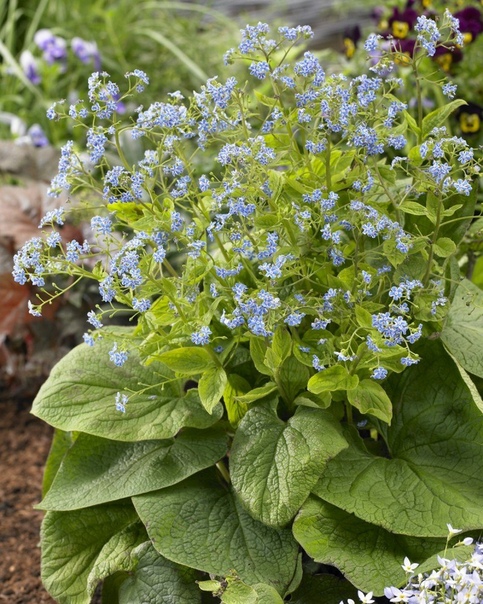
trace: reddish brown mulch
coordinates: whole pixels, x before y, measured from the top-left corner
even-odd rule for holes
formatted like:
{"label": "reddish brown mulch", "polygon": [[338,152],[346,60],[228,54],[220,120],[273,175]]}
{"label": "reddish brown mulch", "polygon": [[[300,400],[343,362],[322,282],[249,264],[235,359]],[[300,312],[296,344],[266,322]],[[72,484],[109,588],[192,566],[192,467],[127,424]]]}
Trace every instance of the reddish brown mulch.
{"label": "reddish brown mulch", "polygon": [[0,400],[0,593],[0,602],[7,602],[11,604],[51,604],[55,602],[41,585],[40,572],[39,530],[43,512],[33,510],[32,506],[40,501],[43,468],[50,446],[52,430],[48,425],[29,414],[29,403],[12,400]]}

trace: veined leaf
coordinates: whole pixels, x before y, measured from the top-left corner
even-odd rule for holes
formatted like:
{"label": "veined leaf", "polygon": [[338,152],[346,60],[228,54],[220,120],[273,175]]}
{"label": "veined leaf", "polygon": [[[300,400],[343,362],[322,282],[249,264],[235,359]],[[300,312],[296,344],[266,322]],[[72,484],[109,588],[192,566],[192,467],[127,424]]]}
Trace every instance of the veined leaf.
{"label": "veined leaf", "polygon": [[469,372],[483,378],[483,291],[467,279],[461,282],[456,291],[441,334],[441,338],[451,355]]}
{"label": "veined leaf", "polygon": [[149,603],[156,604],[202,604],[202,595],[196,583],[199,574],[193,569],[172,562],[163,557],[152,547],[151,543],[147,542],[139,546],[132,552],[132,556],[136,562],[135,568],[121,585],[119,591],[119,604]]}
{"label": "veined leaf", "polygon": [[472,396],[457,370],[439,342],[430,342],[420,351],[423,361],[398,376],[394,376],[386,383],[394,408],[394,416],[391,428],[381,424],[380,429],[386,440],[392,458],[378,457],[368,452],[357,435],[353,436],[351,445],[328,463],[322,477],[312,491],[321,498],[370,523],[381,526],[391,532],[422,537],[446,537],[448,522],[464,531],[483,527],[483,476],[481,472],[481,460],[483,453],[483,416],[473,403]]}
{"label": "veined leaf", "polygon": [[155,548],[165,557],[175,562],[193,567],[218,576],[238,575],[242,581],[252,586],[258,583],[266,583],[276,588],[279,593],[284,593],[296,571],[298,548],[289,530],[268,527],[253,518],[243,509],[231,490],[222,484],[212,470],[206,470],[191,477],[181,483],[153,493],[134,497],[133,502],[144,524]]}
{"label": "veined leaf", "polygon": [[247,412],[236,433],[230,458],[230,472],[234,490],[252,515],[265,524],[273,526],[283,526],[293,517],[307,497],[318,479],[328,459],[334,456],[347,446],[338,424],[330,413],[300,406],[293,417],[286,423],[278,419],[274,409],[264,406],[259,406]]}
{"label": "veined leaf", "polygon": [[186,429],[174,439],[142,441],[133,443],[113,441],[85,434],[80,435],[65,457],[50,490],[38,508],[48,510],[73,510],[156,490],[179,482],[191,475],[214,464],[225,455],[228,446],[226,434],[218,430],[210,429],[200,430]]}
{"label": "veined leaf", "polygon": [[61,604],[89,604],[92,595],[87,588],[88,577],[103,547],[116,533],[120,533],[137,519],[134,509],[130,503],[123,502],[89,508],[72,512],[47,512],[43,522],[41,532],[42,562],[42,580],[49,593]]}
{"label": "veined leaf", "polygon": [[[109,359],[108,352],[112,344],[101,339],[96,345],[95,355],[89,346],[83,344],[70,351],[54,368],[34,400],[32,413],[57,428],[67,431],[79,431],[114,440],[131,441],[172,438],[183,427],[204,428],[214,424],[222,415],[222,405],[215,407],[213,414],[208,414],[201,404],[197,391],[193,389],[184,394],[176,394],[173,389],[167,388],[163,392],[159,384],[173,375],[164,365],[154,362],[148,366],[143,366],[135,350],[131,351],[127,362],[121,367],[114,367]],[[125,414],[117,410],[115,404],[116,393],[123,390],[131,393]]]}
{"label": "veined leaf", "polygon": [[323,392],[329,392],[339,390],[349,390],[355,388],[359,381],[357,375],[351,376],[346,368],[340,365],[335,365],[319,372],[311,377],[308,382],[307,389],[315,394],[319,394]]}
{"label": "veined leaf", "polygon": [[389,424],[390,424],[392,416],[392,404],[388,396],[383,387],[372,379],[365,379],[360,381],[356,388],[347,391],[348,402],[359,410],[362,414],[370,414]]}
{"label": "veined leaf", "polygon": [[197,347],[185,347],[163,352],[156,358],[172,370],[183,375],[196,375],[214,367],[216,363],[207,350]]}
{"label": "veined leaf", "polygon": [[340,569],[348,580],[364,592],[373,591],[376,596],[383,595],[384,587],[391,585],[399,586],[405,583],[405,574],[401,567],[404,556],[410,557],[411,561],[420,562],[444,548],[445,539],[419,539],[393,534],[379,527],[370,524],[312,495],[304,504],[293,525],[294,536],[308,554],[318,562],[335,566]]}
{"label": "veined leaf", "polygon": [[214,410],[221,399],[227,383],[227,375],[222,367],[213,367],[213,368],[206,370],[201,377],[198,384],[198,392],[202,403],[207,412],[210,413]]}
{"label": "veined leaf", "polygon": [[422,119],[422,136],[424,140],[434,128],[442,126],[452,113],[459,107],[468,103],[461,99],[456,99],[434,110]]}

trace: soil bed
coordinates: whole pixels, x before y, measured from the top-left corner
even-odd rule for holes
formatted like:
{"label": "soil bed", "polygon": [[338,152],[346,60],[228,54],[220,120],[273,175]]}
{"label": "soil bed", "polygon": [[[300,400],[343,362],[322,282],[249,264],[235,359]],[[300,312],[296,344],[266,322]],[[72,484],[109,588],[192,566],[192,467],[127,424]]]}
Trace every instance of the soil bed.
{"label": "soil bed", "polygon": [[12,604],[55,603],[40,583],[40,562],[39,533],[43,512],[34,510],[32,506],[40,501],[43,468],[50,446],[52,430],[48,425],[29,414],[30,401],[0,400],[0,587],[0,602]]}

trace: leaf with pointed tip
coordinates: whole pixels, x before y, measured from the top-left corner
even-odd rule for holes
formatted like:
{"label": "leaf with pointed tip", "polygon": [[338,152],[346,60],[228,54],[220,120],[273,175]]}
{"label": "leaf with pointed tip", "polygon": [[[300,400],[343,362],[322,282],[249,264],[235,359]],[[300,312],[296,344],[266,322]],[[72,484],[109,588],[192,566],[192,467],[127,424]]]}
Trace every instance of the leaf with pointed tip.
{"label": "leaf with pointed tip", "polygon": [[328,459],[334,456],[347,446],[338,424],[330,413],[322,410],[299,407],[294,416],[285,423],[278,418],[275,410],[267,406],[260,406],[250,410],[245,416],[236,433],[230,457],[230,473],[234,490],[253,517],[270,526],[284,526],[296,513],[309,494],[322,472]]}
{"label": "leaf with pointed tip", "polygon": [[198,392],[202,403],[207,412],[211,414],[221,400],[227,381],[227,375],[222,367],[213,367],[213,368],[206,370],[201,377],[198,384]]}
{"label": "leaf with pointed tip", "polygon": [[[126,363],[121,367],[114,367],[107,354],[113,343],[101,340],[96,343],[95,350],[85,344],[78,346],[68,353],[54,368],[34,400],[32,413],[55,427],[68,431],[74,430],[113,440],[130,441],[171,438],[183,427],[205,428],[215,423],[222,415],[222,405],[216,405],[212,416],[202,407],[197,391],[193,389],[182,395],[160,390],[159,384],[166,379],[167,368],[154,362],[148,366],[143,366],[136,351],[132,350]],[[115,408],[116,393],[123,390],[132,392],[124,414]]]}
{"label": "leaf with pointed tip", "polygon": [[214,429],[199,430],[186,429],[174,439],[145,441],[129,443],[104,439],[85,434],[80,435],[64,459],[50,490],[44,500],[36,507],[46,510],[72,510],[120,499],[170,486],[201,470],[213,465],[226,454],[228,444],[227,437],[222,431]]}
{"label": "leaf with pointed tip", "polygon": [[318,496],[366,521],[383,527],[391,532],[422,537],[446,537],[448,522],[464,530],[483,528],[483,475],[480,470],[483,451],[483,416],[474,404],[472,396],[453,363],[438,341],[428,343],[420,352],[423,359],[421,363],[390,379],[386,384],[396,412],[391,427],[381,425],[392,459],[377,457],[366,450],[360,438],[354,434],[351,445],[328,463],[322,477],[313,490]]}
{"label": "leaf with pointed tip", "polygon": [[317,394],[324,392],[330,392],[338,390],[348,390],[356,388],[360,379],[355,375],[350,375],[345,367],[338,365],[334,365],[317,373],[310,378],[308,382],[307,389],[311,392]]}
{"label": "leaf with pointed tip", "polygon": [[390,424],[392,416],[392,404],[383,387],[372,379],[365,379],[360,381],[356,388],[347,391],[348,401],[359,410],[362,414],[370,414],[380,419],[385,422]]}
{"label": "leaf with pointed tip", "polygon": [[176,485],[152,493],[134,497],[133,502],[140,517],[145,525],[154,546],[163,556],[177,563],[187,565],[215,575],[224,576],[236,574],[248,584],[266,583],[276,588],[279,593],[284,593],[296,570],[298,549],[289,529],[278,530],[264,525],[250,516],[242,507],[233,492],[221,483],[216,473],[211,470],[205,470]]}
{"label": "leaf with pointed tip", "polygon": [[340,569],[347,579],[359,589],[366,591],[373,591],[376,596],[382,595],[385,586],[392,585],[398,586],[405,583],[405,574],[401,567],[404,557],[409,556],[412,561],[419,562],[444,548],[445,539],[420,539],[392,534],[379,527],[370,524],[312,495],[304,504],[293,525],[294,536],[308,554],[318,562],[335,566]]}

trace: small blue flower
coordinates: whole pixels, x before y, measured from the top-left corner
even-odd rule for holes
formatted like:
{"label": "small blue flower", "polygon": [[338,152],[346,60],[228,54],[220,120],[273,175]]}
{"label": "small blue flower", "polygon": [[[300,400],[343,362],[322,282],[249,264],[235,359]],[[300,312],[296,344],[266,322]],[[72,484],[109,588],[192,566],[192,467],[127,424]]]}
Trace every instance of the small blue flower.
{"label": "small blue flower", "polygon": [[205,345],[209,343],[212,332],[210,328],[206,326],[202,326],[198,331],[191,334],[191,341],[196,345]]}

